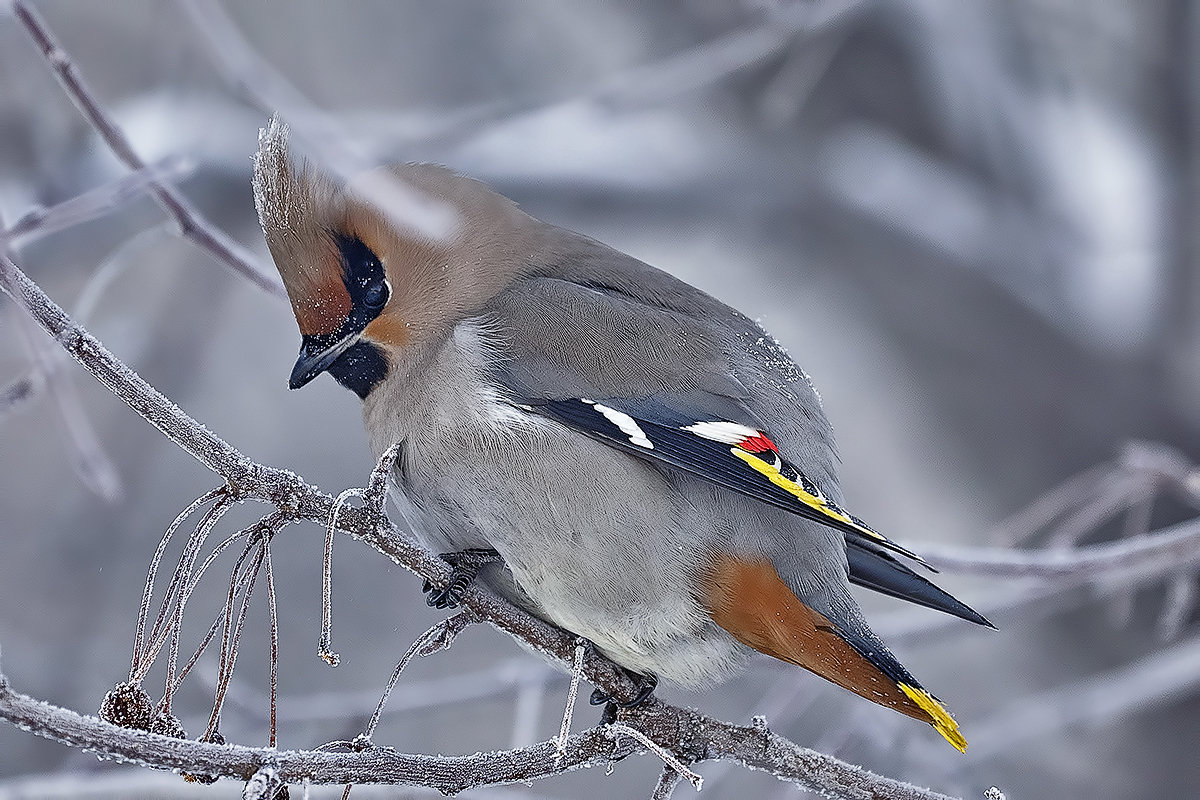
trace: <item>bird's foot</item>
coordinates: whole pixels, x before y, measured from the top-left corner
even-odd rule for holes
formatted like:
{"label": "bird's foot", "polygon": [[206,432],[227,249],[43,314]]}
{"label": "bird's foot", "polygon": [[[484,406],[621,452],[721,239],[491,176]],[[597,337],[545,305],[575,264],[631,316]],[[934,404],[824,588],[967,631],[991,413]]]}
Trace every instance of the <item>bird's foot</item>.
{"label": "bird's foot", "polygon": [[484,565],[502,560],[497,550],[483,548],[474,548],[457,552],[441,554],[442,558],[453,567],[447,584],[443,587],[436,587],[427,579],[424,583],[422,591],[427,594],[426,601],[428,605],[439,609],[456,608],[460,605],[466,589]]}
{"label": "bird's foot", "polygon": [[[649,701],[657,685],[658,679],[655,674],[638,674],[626,671],[638,686],[638,693],[631,701],[622,703],[614,700],[611,696],[599,689],[594,690],[591,695],[589,701],[593,705],[605,705],[600,720],[601,726],[617,723],[623,710],[633,708]],[[626,756],[617,756],[612,759],[619,762]]]}
{"label": "bird's foot", "polygon": [[[627,709],[637,707],[648,701],[657,687],[658,679],[653,673],[639,674],[625,671],[638,687],[638,692],[632,700],[625,702],[618,702],[610,695],[598,688],[593,691],[589,699],[590,705],[606,705],[605,716],[607,716],[611,708],[615,714],[616,708]],[[602,722],[611,721],[602,718]]]}

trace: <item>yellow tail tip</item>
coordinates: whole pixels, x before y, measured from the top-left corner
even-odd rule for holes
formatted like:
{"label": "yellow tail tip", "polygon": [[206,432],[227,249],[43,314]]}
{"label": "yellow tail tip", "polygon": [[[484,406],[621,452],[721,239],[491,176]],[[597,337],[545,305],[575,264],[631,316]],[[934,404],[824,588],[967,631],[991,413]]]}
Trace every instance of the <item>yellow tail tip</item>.
{"label": "yellow tail tip", "polygon": [[933,727],[952,745],[961,752],[965,752],[967,748],[967,742],[959,730],[956,722],[942,705],[931,695],[923,689],[900,682],[899,687],[908,697],[930,716]]}

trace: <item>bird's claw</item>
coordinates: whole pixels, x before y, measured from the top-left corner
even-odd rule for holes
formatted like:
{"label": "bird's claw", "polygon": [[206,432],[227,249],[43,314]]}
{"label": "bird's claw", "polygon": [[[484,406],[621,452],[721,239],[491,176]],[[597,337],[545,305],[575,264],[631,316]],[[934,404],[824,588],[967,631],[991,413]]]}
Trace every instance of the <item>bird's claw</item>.
{"label": "bird's claw", "polygon": [[428,578],[424,581],[422,591],[427,595],[426,601],[429,606],[441,609],[454,609],[460,605],[467,588],[483,566],[489,563],[501,560],[497,551],[483,548],[475,548],[444,554],[440,556],[452,566],[450,577],[445,587],[436,587]]}
{"label": "bird's claw", "polygon": [[616,701],[612,696],[600,689],[593,690],[589,699],[590,704],[595,706],[609,704],[624,709],[637,707],[648,701],[657,687],[658,677],[652,673],[642,674],[628,673],[638,687],[638,693],[632,700],[624,702]]}
{"label": "bird's claw", "polygon": [[456,609],[461,602],[462,598],[459,593],[451,591],[448,587],[444,589],[436,589],[431,587],[427,594],[426,601],[428,606],[440,609]]}
{"label": "bird's claw", "polygon": [[[651,673],[644,674],[628,673],[638,687],[637,695],[631,700],[626,702],[618,702],[601,689],[594,689],[589,699],[591,705],[605,705],[599,722],[602,726],[618,722],[621,710],[636,707],[649,701],[658,683],[658,677]],[[614,760],[621,760],[626,756],[617,756]]]}

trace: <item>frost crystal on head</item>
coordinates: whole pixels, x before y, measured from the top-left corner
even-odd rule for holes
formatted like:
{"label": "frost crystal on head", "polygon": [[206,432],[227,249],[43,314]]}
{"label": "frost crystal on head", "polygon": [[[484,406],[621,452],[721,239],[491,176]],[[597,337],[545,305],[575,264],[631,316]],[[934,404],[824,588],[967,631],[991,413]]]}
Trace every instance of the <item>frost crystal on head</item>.
{"label": "frost crystal on head", "polygon": [[288,127],[276,114],[271,117],[267,127],[259,130],[258,141],[259,147],[254,157],[253,190],[255,204],[261,226],[264,230],[288,228],[289,214],[288,210],[292,203],[291,181],[291,167],[287,148],[289,133]]}

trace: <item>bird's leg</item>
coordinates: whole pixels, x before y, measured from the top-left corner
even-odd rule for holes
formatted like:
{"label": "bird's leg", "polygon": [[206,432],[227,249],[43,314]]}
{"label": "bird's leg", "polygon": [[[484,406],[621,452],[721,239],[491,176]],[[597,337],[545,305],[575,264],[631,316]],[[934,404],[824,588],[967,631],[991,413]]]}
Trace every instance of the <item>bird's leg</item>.
{"label": "bird's leg", "polygon": [[423,591],[428,595],[426,601],[429,606],[441,609],[455,608],[461,603],[464,592],[483,566],[490,563],[502,560],[497,550],[483,548],[475,548],[456,552],[441,554],[442,558],[452,566],[451,574],[445,588],[436,588],[428,579],[424,582]]}
{"label": "bird's leg", "polygon": [[[607,705],[604,714],[608,716],[610,708],[615,712],[616,707],[625,708],[632,708],[643,704],[650,698],[658,684],[658,677],[652,673],[640,674],[625,670],[626,674],[630,677],[638,688],[637,695],[629,702],[617,702],[609,694],[598,688],[593,691],[589,699],[590,705]],[[602,718],[602,722],[610,720]]]}

